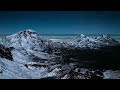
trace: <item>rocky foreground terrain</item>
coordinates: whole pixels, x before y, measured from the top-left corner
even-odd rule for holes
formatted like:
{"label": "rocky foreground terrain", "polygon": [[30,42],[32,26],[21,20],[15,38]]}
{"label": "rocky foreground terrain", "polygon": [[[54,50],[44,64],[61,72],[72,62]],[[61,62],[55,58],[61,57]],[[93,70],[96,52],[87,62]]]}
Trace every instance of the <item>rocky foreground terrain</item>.
{"label": "rocky foreground terrain", "polygon": [[42,37],[36,32],[30,29],[22,31],[21,31],[15,34],[9,36],[1,37],[0,40],[0,79],[49,79],[47,78],[54,79],[120,79],[120,55],[119,57],[120,49],[120,43],[116,40],[107,35],[103,35],[95,38],[89,37],[82,34],[79,36],[75,38],[68,41],[58,42],[54,42],[50,40],[45,39]]}

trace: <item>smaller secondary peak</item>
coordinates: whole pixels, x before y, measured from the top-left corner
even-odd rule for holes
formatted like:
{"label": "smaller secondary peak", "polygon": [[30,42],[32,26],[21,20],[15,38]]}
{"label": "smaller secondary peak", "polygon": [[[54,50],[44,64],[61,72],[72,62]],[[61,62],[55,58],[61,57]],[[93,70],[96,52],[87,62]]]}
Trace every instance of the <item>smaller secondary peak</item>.
{"label": "smaller secondary peak", "polygon": [[83,34],[81,34],[80,37],[85,37],[85,35]]}

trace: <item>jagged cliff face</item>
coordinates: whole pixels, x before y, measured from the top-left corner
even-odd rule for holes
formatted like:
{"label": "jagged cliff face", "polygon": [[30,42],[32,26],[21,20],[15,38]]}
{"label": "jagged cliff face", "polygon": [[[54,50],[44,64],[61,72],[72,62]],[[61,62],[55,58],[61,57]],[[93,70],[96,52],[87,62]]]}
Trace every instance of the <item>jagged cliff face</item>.
{"label": "jagged cliff face", "polygon": [[[95,59],[96,56],[99,61],[105,62],[103,61],[109,57],[109,56],[114,57],[117,55],[113,56],[111,55],[116,54],[120,53],[119,52],[115,52],[118,50],[119,42],[106,35],[104,35],[94,38],[86,36],[82,34],[74,39],[69,40],[71,41],[58,42],[54,42],[45,39],[40,36],[34,31],[30,29],[25,30],[12,35],[2,38],[1,42],[3,45],[0,44],[0,67],[1,65],[0,74],[0,78],[14,78],[21,79],[25,78],[30,79],[38,79],[46,77],[54,77],[60,79],[79,79],[100,78],[108,78],[108,72],[110,76],[110,72],[98,71],[94,70],[95,72],[89,69],[81,68],[81,63],[82,65],[83,61],[91,60]],[[107,49],[105,48],[110,46],[111,47],[112,45],[112,49]],[[104,54],[109,54],[108,56],[104,56]],[[64,63],[65,60],[67,60],[67,63]],[[113,47],[115,47],[115,50],[113,50]],[[114,76],[114,74],[111,74],[112,75]]]}

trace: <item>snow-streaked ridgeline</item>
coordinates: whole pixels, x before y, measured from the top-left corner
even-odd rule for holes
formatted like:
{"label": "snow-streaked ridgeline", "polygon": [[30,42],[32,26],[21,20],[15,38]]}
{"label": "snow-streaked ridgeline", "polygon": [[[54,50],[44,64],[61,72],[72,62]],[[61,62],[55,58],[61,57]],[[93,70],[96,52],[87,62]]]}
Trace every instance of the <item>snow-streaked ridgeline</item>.
{"label": "snow-streaked ridgeline", "polygon": [[[120,71],[116,69],[117,70],[113,71],[112,68],[107,67],[105,66],[109,64],[109,55],[111,59],[111,61],[115,57],[116,57],[120,60],[118,56],[119,56],[117,50],[120,50],[120,43],[114,39],[107,35],[104,35],[96,37],[89,37],[82,34],[76,38],[65,41],[60,41],[60,42],[55,39],[45,39],[38,34],[34,31],[30,29],[22,31],[12,35],[6,36],[0,38],[0,79],[40,79],[45,78],[64,79],[97,79],[119,79],[120,77]],[[103,64],[102,69],[98,69],[100,68],[95,66],[97,65],[99,66],[99,65],[98,63]],[[120,63],[120,61],[119,61],[115,58],[116,60],[114,64],[118,63],[118,68]],[[100,58],[102,60],[99,60],[99,57],[100,57],[103,56],[103,58]],[[93,65],[93,67],[90,66]],[[106,62],[104,61],[107,60]]]}

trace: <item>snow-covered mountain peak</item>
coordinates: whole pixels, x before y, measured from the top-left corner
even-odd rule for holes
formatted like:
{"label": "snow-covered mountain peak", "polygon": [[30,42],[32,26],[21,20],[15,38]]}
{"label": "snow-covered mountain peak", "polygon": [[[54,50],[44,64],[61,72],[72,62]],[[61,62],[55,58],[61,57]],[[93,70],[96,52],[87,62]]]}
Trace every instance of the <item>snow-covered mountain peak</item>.
{"label": "snow-covered mountain peak", "polygon": [[83,34],[81,34],[80,37],[87,37]]}
{"label": "snow-covered mountain peak", "polygon": [[35,32],[37,32],[31,29],[27,29],[24,31]]}
{"label": "snow-covered mountain peak", "polygon": [[106,39],[113,39],[108,35],[100,35],[102,36],[98,36],[97,39],[101,39],[99,38]]}
{"label": "snow-covered mountain peak", "polygon": [[19,32],[22,32],[24,31],[29,32],[37,32],[31,29],[27,29],[25,30]]}
{"label": "snow-covered mountain peak", "polygon": [[35,31],[31,29],[26,29],[28,30],[24,30],[17,33],[18,35],[25,38],[32,37],[36,38],[40,35],[39,34],[38,35],[36,31],[35,33]]}
{"label": "snow-covered mountain peak", "polygon": [[21,31],[18,33],[22,35],[23,34],[29,35],[33,34],[37,34],[34,30],[30,29],[28,29],[26,30]]}
{"label": "snow-covered mountain peak", "polygon": [[37,50],[35,49],[40,50],[41,49],[42,51],[42,49],[45,45],[45,39],[42,38],[39,34],[34,31],[30,29],[26,29],[28,30],[21,31],[17,33],[6,37],[7,42],[8,40],[9,46],[17,48],[22,47],[23,48],[30,49],[34,50],[33,49]]}
{"label": "snow-covered mountain peak", "polygon": [[119,42],[112,38],[108,35],[103,35],[96,38],[97,41],[107,45],[113,46],[114,45],[118,45],[119,43]]}
{"label": "snow-covered mountain peak", "polygon": [[88,36],[83,35],[85,34],[81,34],[81,35],[76,37],[76,38],[70,41],[79,42],[84,42],[93,41],[93,38],[92,38]]}
{"label": "snow-covered mountain peak", "polygon": [[104,35],[106,34],[102,35],[102,37],[106,38],[110,37],[109,38],[111,37],[108,35]]}
{"label": "snow-covered mountain peak", "polygon": [[92,48],[97,48],[103,46],[107,46],[105,45],[110,46],[119,45],[119,42],[112,38],[108,35],[102,35],[95,38],[83,35],[82,33],[81,35],[76,38],[69,41],[68,44],[73,45],[77,47],[82,47],[80,48],[85,47],[83,48],[87,47]]}
{"label": "snow-covered mountain peak", "polygon": [[87,37],[83,34],[80,34],[80,35],[75,38],[78,39],[86,38]]}

